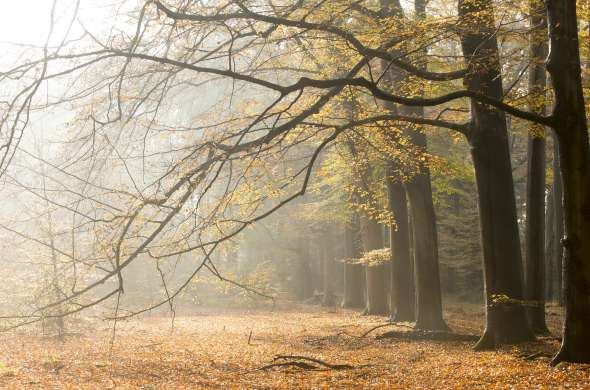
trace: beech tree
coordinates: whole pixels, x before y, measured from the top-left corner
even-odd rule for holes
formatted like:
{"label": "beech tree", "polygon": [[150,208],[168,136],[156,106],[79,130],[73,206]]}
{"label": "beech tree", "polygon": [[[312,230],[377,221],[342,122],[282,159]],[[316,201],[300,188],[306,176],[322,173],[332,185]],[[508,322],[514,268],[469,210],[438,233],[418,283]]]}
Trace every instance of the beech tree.
{"label": "beech tree", "polygon": [[[413,247],[416,287],[416,327],[421,329],[436,330],[445,330],[447,326],[443,319],[438,252],[438,240],[429,168],[426,164],[404,181],[404,185],[412,218],[413,235],[422,239],[413,241]],[[402,87],[402,80],[408,77],[403,70],[388,70],[388,61],[382,61],[385,74],[389,73],[387,80],[391,83],[391,87],[395,89]],[[413,145],[424,150],[428,149],[425,133],[410,128],[406,130]],[[390,13],[403,20],[405,15],[399,1],[381,1],[384,13]],[[425,117],[422,107],[402,108],[397,108],[390,103],[385,106],[394,112],[400,111],[410,117]],[[425,15],[426,2],[416,1],[414,5],[415,12],[417,19],[423,19]],[[422,70],[426,69],[426,65],[420,57],[417,64]],[[403,258],[405,249],[402,243],[399,256]],[[398,206],[397,210],[400,218],[404,218],[404,214]],[[419,87],[417,96],[422,95]],[[405,272],[402,267],[401,273]]]}
{"label": "beech tree", "polygon": [[392,177],[392,173],[388,171],[387,183],[389,208],[395,219],[395,225],[390,230],[390,245],[392,262],[391,267],[391,278],[392,282],[390,306],[391,310],[391,320],[394,322],[413,321],[415,316],[413,301],[410,295],[414,294],[412,287],[412,282],[413,276],[411,269],[408,210],[407,201],[402,183]]}
{"label": "beech tree", "polygon": [[358,213],[353,211],[345,225],[345,234],[344,238],[346,250],[345,256],[347,261],[344,265],[344,291],[342,307],[351,308],[364,308],[365,304],[365,281],[363,265],[349,261],[351,259],[358,259],[361,257],[362,249],[360,226],[360,218]]}
{"label": "beech tree", "polygon": [[[546,151],[545,132],[543,127],[533,125],[529,135],[527,157],[527,172],[526,239],[526,272],[525,276],[526,286],[526,298],[528,302],[528,316],[534,333],[549,333],[545,321],[545,241],[545,179]],[[546,75],[542,64],[547,54],[547,44],[546,19],[542,9],[542,5],[538,2],[531,2],[531,12],[530,23],[531,27],[530,50],[532,63],[529,72],[529,89],[532,96],[530,110],[545,115],[546,99],[544,95],[546,90]]]}
{"label": "beech tree", "polygon": [[[475,348],[486,349],[502,343],[513,343],[532,339],[532,333],[528,327],[523,306],[518,302],[524,300],[522,281],[522,261],[516,211],[516,207],[505,116],[504,112],[472,99],[471,107],[472,121],[467,138],[471,146],[478,190],[484,265],[484,275],[486,295],[486,330]],[[463,18],[467,31],[461,35],[461,44],[469,69],[465,82],[468,89],[496,99],[501,100],[503,92],[497,41],[495,36],[491,31],[494,25],[492,1],[459,1],[459,16]]]}
{"label": "beech tree", "polygon": [[590,243],[584,239],[590,232],[590,150],[582,85],[575,0],[563,2],[552,0],[546,0],[549,29],[550,50],[547,62],[547,70],[551,76],[555,100],[550,123],[556,134],[559,146],[560,168],[563,176],[565,234],[562,244],[564,248],[565,306],[566,315],[562,345],[560,350],[553,360],[553,365],[563,361],[586,362],[590,361],[590,343],[586,334],[590,317],[589,283],[590,279]]}

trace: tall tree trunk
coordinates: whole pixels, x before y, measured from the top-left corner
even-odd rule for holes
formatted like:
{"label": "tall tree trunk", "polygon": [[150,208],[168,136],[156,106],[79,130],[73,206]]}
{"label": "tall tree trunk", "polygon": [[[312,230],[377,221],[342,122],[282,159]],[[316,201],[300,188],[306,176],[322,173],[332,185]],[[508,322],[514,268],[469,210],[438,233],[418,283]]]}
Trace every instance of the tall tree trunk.
{"label": "tall tree trunk", "polygon": [[[416,287],[416,328],[428,330],[444,330],[449,329],[443,319],[438,254],[438,243],[436,227],[436,222],[429,171],[416,174],[409,182],[405,183],[406,192],[408,197],[413,224],[413,238],[414,271]],[[424,137],[424,144],[426,140],[424,134],[415,134],[413,138],[416,145],[421,145],[415,140]]]}
{"label": "tall tree trunk", "polygon": [[[548,333],[545,318],[545,293],[544,289],[545,275],[544,243],[545,231],[545,167],[546,163],[545,148],[545,128],[541,125],[532,124],[529,132],[528,143],[528,161],[526,212],[525,296],[527,302],[527,314],[532,329],[535,333],[542,334]],[[531,27],[530,50],[531,64],[529,70],[529,93],[531,97],[530,110],[545,116],[545,102],[546,74],[542,61],[547,57],[546,30],[546,19],[543,5],[537,0],[531,0],[531,14],[530,21]]]}
{"label": "tall tree trunk", "polygon": [[563,262],[564,260],[564,253],[561,241],[564,235],[564,222],[563,199],[563,186],[561,170],[559,160],[559,142],[555,134],[553,134],[553,182],[552,186],[553,192],[554,220],[553,218],[554,228],[554,234],[553,238],[555,241],[554,251],[552,254],[555,267],[555,297],[561,306],[564,304]]}
{"label": "tall tree trunk", "polygon": [[[370,315],[387,315],[389,310],[388,305],[389,270],[386,265],[381,265],[377,266],[364,266],[365,280],[365,301],[366,305],[363,314]],[[364,213],[360,216],[361,238],[363,251],[368,252],[377,249],[383,249],[383,232],[380,224],[366,213]],[[365,166],[358,172],[354,172],[357,176],[358,183],[364,191],[369,191],[369,185],[372,166]],[[348,147],[352,155],[358,157],[359,155],[353,143],[349,142]]]}
{"label": "tall tree trunk", "polygon": [[[528,324],[523,306],[522,261],[513,182],[505,115],[502,111],[471,100],[472,126],[468,139],[472,149],[478,195],[483,253],[484,283],[486,306],[486,326],[483,336],[475,346],[477,350],[493,348],[498,345],[516,343],[533,339],[533,334]],[[463,30],[461,36],[461,43],[469,71],[464,81],[468,89],[479,92],[500,100],[503,94],[498,49],[496,37],[493,33],[494,29],[493,9],[490,0],[483,0],[476,2],[468,0],[459,0],[459,14],[462,19]]]}
{"label": "tall tree trunk", "polygon": [[391,322],[414,321],[413,301],[410,295],[414,293],[411,287],[411,281],[413,277],[411,266],[407,201],[403,185],[398,181],[392,177],[393,173],[390,167],[387,173],[388,202],[390,211],[394,215],[396,226],[390,228],[390,245],[392,262],[391,267],[391,289],[390,300]]}
{"label": "tall tree trunk", "polygon": [[312,281],[313,289],[314,303],[321,303],[315,299],[320,296],[323,292],[323,271],[322,252],[321,243],[316,242],[312,249],[311,253],[310,264],[312,272]]}
{"label": "tall tree trunk", "polygon": [[547,299],[556,301],[563,306],[563,279],[562,275],[563,269],[563,248],[560,241],[563,237],[564,224],[563,215],[563,196],[561,172],[559,165],[559,158],[558,141],[554,132],[552,132],[553,156],[552,166],[553,178],[547,201],[546,230],[546,252],[545,252],[547,268],[546,276],[547,286]]}
{"label": "tall tree trunk", "polygon": [[[64,294],[60,286],[60,279],[58,259],[58,253],[55,242],[56,234],[53,223],[53,216],[50,211],[47,215],[47,235],[48,235],[51,252],[51,262],[52,268],[51,273],[49,276],[52,294],[50,294],[51,298],[54,302],[58,302],[63,298]],[[50,309],[49,314],[54,317],[49,317],[49,324],[53,328],[57,328],[57,336],[60,341],[64,342],[65,328],[64,314],[67,310],[64,304],[59,304]],[[46,175],[42,175],[43,193],[46,200],[46,207],[50,210],[50,205],[48,200],[46,182]],[[43,331],[45,330],[45,321],[42,321]]]}
{"label": "tall tree trunk", "polygon": [[557,245],[554,239],[555,233],[554,215],[555,215],[553,188],[550,188],[547,195],[547,205],[545,215],[545,270],[546,268],[545,277],[545,294],[546,300],[551,300],[555,297],[554,280],[555,265],[554,262],[554,253]]}
{"label": "tall tree trunk", "polygon": [[411,275],[409,279],[410,283],[410,306],[412,311],[412,315],[415,320],[416,304],[416,294],[415,271],[414,241],[414,226],[413,215],[410,213],[408,213],[409,227],[409,233],[410,255],[410,275]]}
{"label": "tall tree trunk", "polygon": [[[52,267],[51,284],[53,288],[53,301],[59,301],[64,296],[59,285],[60,283],[60,278],[58,270],[58,257],[55,242],[55,233],[53,227],[52,216],[50,212],[47,218],[48,218],[48,232],[51,251],[51,259]],[[66,311],[63,304],[56,306],[52,315],[55,316],[51,321],[57,329],[57,336],[60,341],[64,341],[65,331],[64,312]],[[44,192],[45,190],[45,178],[43,178]]]}
{"label": "tall tree trunk", "polygon": [[[443,319],[439,268],[438,247],[438,241],[429,167],[424,165],[419,172],[415,172],[413,177],[404,184],[413,220],[413,251],[416,299],[415,303],[416,329],[433,330],[444,330],[449,329]],[[421,132],[409,127],[406,132],[414,145],[426,153],[427,143],[426,136]],[[387,78],[395,90],[408,77],[402,72],[392,68],[387,74]],[[424,117],[424,111],[422,107],[396,107],[391,104],[387,107],[393,111],[398,110],[409,116]],[[398,0],[381,0],[381,5],[396,13],[399,17],[403,17],[403,10]],[[425,18],[425,7],[426,3],[422,0],[415,0],[416,17],[420,19]],[[419,66],[426,69],[426,64],[422,62]],[[385,62],[384,69],[389,68]]]}
{"label": "tall tree trunk", "polygon": [[[388,293],[387,288],[389,276],[387,267],[384,265],[376,266],[365,266],[366,278],[366,305],[364,314],[371,315],[387,315],[389,311],[387,295]],[[363,247],[365,252],[383,248],[383,237],[380,224],[375,220],[363,215],[361,219],[361,224]]]}
{"label": "tall tree trunk", "polygon": [[328,232],[324,233],[324,239],[322,245],[322,254],[323,280],[323,289],[322,306],[334,306],[336,302],[335,295],[335,279],[334,248],[330,233]]}
{"label": "tall tree trunk", "polygon": [[582,88],[576,10],[576,2],[572,0],[546,0],[548,16],[551,50],[548,58],[547,69],[551,76],[555,99],[553,111],[553,125],[558,139],[564,198],[565,235],[562,243],[564,248],[565,310],[565,316],[562,345],[559,351],[552,361],[554,365],[562,361],[590,363],[590,238],[590,169],[590,150],[583,92]]}
{"label": "tall tree trunk", "polygon": [[[405,184],[407,194],[413,219],[414,237],[420,240],[414,239],[414,267],[416,287],[416,328],[428,330],[446,330],[448,328],[443,318],[438,249],[438,236],[436,224],[436,218],[431,185],[430,169],[427,165],[422,167],[421,171]],[[426,154],[427,150],[427,137],[422,131],[413,131],[411,135],[412,143]],[[424,19],[426,15],[426,0],[415,0],[414,6],[416,19]],[[419,107],[408,108],[411,114],[420,117],[424,117],[424,107]],[[426,69],[427,65],[425,61],[427,54],[425,48],[418,61],[421,68]],[[422,89],[419,94],[423,94]]]}
{"label": "tall tree trunk", "polygon": [[312,297],[313,297],[313,275],[312,268],[310,264],[310,255],[308,242],[304,239],[300,237],[298,248],[297,275],[296,291],[295,293],[297,300],[304,301]]}
{"label": "tall tree trunk", "polygon": [[[365,276],[362,264],[355,264],[345,263],[344,268],[344,295],[342,303],[342,307],[351,308],[364,308],[365,302],[364,292],[365,288]],[[360,218],[356,211],[352,213],[350,220],[345,226],[345,244],[346,253],[345,257],[348,259],[359,259],[362,255],[362,244],[360,234]]]}

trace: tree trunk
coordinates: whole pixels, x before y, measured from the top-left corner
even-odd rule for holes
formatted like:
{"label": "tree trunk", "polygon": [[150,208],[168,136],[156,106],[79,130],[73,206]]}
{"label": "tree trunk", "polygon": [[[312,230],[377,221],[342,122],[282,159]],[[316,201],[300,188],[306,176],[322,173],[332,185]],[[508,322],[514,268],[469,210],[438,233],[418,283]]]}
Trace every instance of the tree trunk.
{"label": "tree trunk", "polygon": [[[443,318],[438,249],[438,235],[436,225],[436,218],[432,194],[430,171],[429,167],[425,164],[418,173],[405,183],[406,192],[410,206],[410,211],[413,217],[414,241],[414,269],[416,288],[415,302],[416,306],[416,328],[426,330],[447,330],[448,328]],[[422,131],[414,129],[410,135],[413,144],[425,153],[427,152],[427,141],[426,136]],[[426,0],[415,0],[414,4],[416,19],[426,19]],[[408,108],[408,114],[424,118],[424,107],[418,107]],[[428,56],[424,48],[418,61],[420,67],[426,70],[427,64],[424,59]],[[420,94],[424,94],[421,89]]]}
{"label": "tree trunk", "polygon": [[386,177],[388,192],[389,210],[395,219],[396,226],[390,228],[390,245],[392,262],[391,267],[391,289],[390,300],[391,322],[414,321],[413,301],[410,296],[413,292],[410,284],[413,277],[411,266],[407,202],[403,185],[393,178],[390,169]]}
{"label": "tree trunk", "polygon": [[[389,311],[387,295],[388,294],[387,287],[389,276],[387,268],[384,264],[377,266],[365,266],[366,280],[366,305],[364,314],[371,315],[387,315]],[[378,222],[364,215],[361,220],[363,247],[365,252],[383,248],[383,239],[381,227]]]}
{"label": "tree trunk", "polygon": [[561,171],[559,160],[559,142],[555,134],[553,136],[553,186],[553,195],[554,217],[553,221],[554,225],[554,234],[553,238],[555,242],[553,257],[553,261],[555,265],[555,297],[561,306],[564,304],[563,266],[564,251],[560,241],[564,235],[564,222],[563,199],[563,185]]}
{"label": "tree trunk", "polygon": [[[436,224],[429,171],[418,174],[405,184],[406,192],[409,201],[413,224],[413,237],[414,271],[416,287],[416,328],[427,330],[444,330],[449,329],[443,319],[438,254],[438,248]],[[417,134],[423,137],[425,142],[424,134]]]}
{"label": "tree trunk", "polygon": [[[522,270],[522,261],[513,182],[505,114],[495,109],[471,100],[472,126],[468,139],[472,149],[478,195],[483,253],[484,283],[486,306],[486,327],[483,335],[475,347],[478,350],[493,348],[500,344],[511,344],[533,339],[533,334],[527,322],[523,305]],[[462,18],[465,28],[461,35],[462,47],[469,71],[464,81],[468,89],[479,92],[500,100],[503,94],[496,35],[484,31],[494,31],[493,9],[489,0],[474,2],[467,0],[459,0],[459,14]]]}
{"label": "tree trunk", "polygon": [[564,250],[565,310],[565,317],[562,346],[552,361],[553,365],[563,361],[585,363],[590,363],[590,238],[590,169],[590,150],[583,92],[582,88],[577,26],[576,1],[546,0],[551,48],[547,64],[547,69],[551,76],[555,99],[553,111],[554,128],[558,139],[564,198],[565,235],[562,242]]}
{"label": "tree trunk", "polygon": [[552,131],[553,147],[553,159],[552,163],[553,177],[551,188],[548,194],[547,202],[546,229],[546,252],[545,252],[547,268],[546,272],[547,290],[547,299],[556,301],[563,306],[563,279],[562,275],[563,269],[563,249],[561,243],[563,236],[564,223],[563,216],[563,197],[561,171],[559,165],[559,160],[558,139]]}
{"label": "tree trunk", "polygon": [[[415,283],[415,302],[416,328],[427,330],[444,330],[449,329],[443,319],[438,254],[438,241],[429,167],[423,165],[418,172],[414,172],[414,176],[404,185],[413,220],[413,251]],[[407,127],[406,133],[416,147],[426,152],[427,144],[426,136],[414,127]],[[395,90],[408,77],[404,73],[394,68],[390,68],[386,75],[388,81]],[[424,111],[422,107],[397,107],[385,104],[392,111],[398,110],[409,116],[424,117]],[[396,13],[399,17],[403,17],[403,9],[398,0],[382,0],[381,5]],[[425,2],[421,0],[415,0],[415,7],[416,17],[422,20],[425,16]],[[426,63],[419,60],[419,67],[426,68]],[[388,64],[384,63],[382,68],[389,69]]]}
{"label": "tree trunk", "polygon": [[545,215],[545,270],[546,268],[545,277],[545,294],[546,300],[551,300],[555,297],[554,280],[555,269],[554,258],[554,253],[556,249],[556,243],[554,239],[555,233],[554,215],[555,213],[553,193],[554,193],[553,188],[548,191],[547,198],[547,205]]}
{"label": "tree trunk", "polygon": [[[319,297],[323,292],[323,271],[322,254],[321,243],[316,243],[312,249],[313,249],[310,260],[310,265],[312,272],[312,276],[313,294],[314,298]],[[319,303],[319,302],[314,299],[314,303]]]}
{"label": "tree trunk", "polygon": [[[365,275],[365,304],[365,308],[362,314],[371,315],[387,315],[389,310],[388,305],[388,300],[389,274],[387,265],[380,265],[378,266],[363,266]],[[363,250],[365,252],[383,248],[383,232],[380,224],[366,213],[363,213],[360,218],[361,238]],[[372,168],[371,166],[364,166],[361,172],[355,172],[361,188],[365,191],[369,190],[368,185]],[[348,142],[348,147],[352,155],[358,158],[358,154],[352,142]]]}
{"label": "tree trunk", "polygon": [[[525,297],[527,301],[527,315],[532,329],[535,333],[544,334],[549,333],[545,320],[545,303],[544,292],[545,270],[544,248],[545,226],[545,167],[546,163],[545,148],[545,130],[542,125],[532,124],[529,132],[528,143],[528,162],[526,212]],[[536,0],[531,0],[531,23],[530,54],[532,62],[529,71],[529,93],[531,97],[530,110],[545,116],[545,98],[546,78],[545,69],[542,62],[547,56],[546,33],[546,20],[543,9],[539,7]]]}
{"label": "tree trunk", "polygon": [[411,213],[409,213],[409,233],[410,255],[410,275],[411,275],[409,279],[410,283],[410,306],[412,311],[412,315],[415,320],[416,304],[416,298],[415,275],[415,267],[414,244],[414,224],[413,217]]}
{"label": "tree trunk", "polygon": [[545,253],[544,237],[545,223],[545,163],[545,145],[544,138],[531,136],[529,143],[527,192],[526,241],[525,286],[525,296],[527,303],[527,314],[532,330],[538,334],[548,333],[545,321],[545,261],[544,257]]}
{"label": "tree trunk", "polygon": [[334,290],[335,288],[335,281],[334,277],[335,271],[333,243],[331,241],[331,236],[329,233],[325,233],[322,245],[322,257],[323,279],[323,289],[322,306],[334,306],[336,302]]}
{"label": "tree trunk", "polygon": [[[364,308],[365,302],[364,292],[365,288],[365,276],[362,264],[355,264],[345,263],[344,268],[344,295],[342,303],[342,307],[351,308]],[[353,212],[350,220],[345,226],[345,231],[346,259],[358,259],[362,256],[360,232],[360,219],[357,212]]]}
{"label": "tree trunk", "polygon": [[310,256],[308,242],[301,238],[299,241],[297,268],[296,297],[299,301],[304,301],[314,296],[313,295],[313,274],[310,262]]}

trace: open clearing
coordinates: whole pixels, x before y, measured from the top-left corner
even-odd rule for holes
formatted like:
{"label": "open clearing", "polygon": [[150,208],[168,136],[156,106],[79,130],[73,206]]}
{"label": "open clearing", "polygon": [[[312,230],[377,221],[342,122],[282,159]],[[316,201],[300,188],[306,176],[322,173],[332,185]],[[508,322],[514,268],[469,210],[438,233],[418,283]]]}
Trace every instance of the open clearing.
{"label": "open clearing", "polygon": [[[385,323],[384,317],[364,316],[352,311],[300,305],[272,309],[213,311],[204,309],[189,316],[177,316],[172,332],[170,317],[149,317],[118,324],[116,338],[111,349],[112,326],[105,322],[91,328],[91,322],[78,324],[79,331],[68,336],[63,344],[54,338],[36,336],[29,330],[0,335],[0,386],[4,388],[140,388],[149,389],[200,388],[338,388],[364,387],[385,388],[556,388],[590,388],[590,365],[561,365],[555,369],[548,366],[548,356],[558,349],[558,340],[547,339],[491,352],[476,353],[471,350],[472,342],[382,339],[375,337],[390,330],[407,331],[407,326],[378,328],[365,337],[359,337],[374,326]],[[475,305],[462,309],[452,306],[445,315],[454,332],[462,334],[479,334],[483,315]],[[300,355],[328,363],[354,366],[337,369],[325,368],[309,360],[272,360],[278,355]],[[559,321],[556,308],[550,308],[548,318],[552,330],[556,332]],[[284,363],[291,361],[298,365],[283,365],[265,369],[260,368],[273,363]]]}

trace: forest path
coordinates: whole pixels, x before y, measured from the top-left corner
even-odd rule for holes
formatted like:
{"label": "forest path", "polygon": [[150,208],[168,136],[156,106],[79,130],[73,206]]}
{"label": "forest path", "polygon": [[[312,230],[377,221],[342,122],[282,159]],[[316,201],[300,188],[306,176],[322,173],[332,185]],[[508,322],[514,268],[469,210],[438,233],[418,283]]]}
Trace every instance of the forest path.
{"label": "forest path", "polygon": [[[590,366],[572,365],[550,368],[545,355],[557,351],[558,341],[544,340],[491,352],[472,352],[470,342],[413,341],[394,339],[374,339],[378,335],[391,330],[408,330],[403,327],[382,327],[363,338],[359,336],[375,326],[386,322],[384,317],[362,316],[353,311],[298,305],[292,305],[272,310],[202,310],[190,316],[178,316],[172,334],[170,318],[148,317],[119,324],[114,346],[110,352],[110,328],[106,322],[82,322],[79,334],[69,336],[63,344],[51,338],[36,336],[29,330],[0,335],[0,388],[141,388],[145,389],[212,388],[345,388],[361,387],[392,388],[520,388],[555,387],[590,388]],[[463,334],[478,334],[483,321],[480,307],[473,305],[450,305],[445,316],[455,332]],[[271,363],[276,355],[301,355],[331,364],[347,364],[353,368],[312,370],[305,366],[281,366],[258,370]],[[555,331],[559,324],[558,308],[549,308],[550,327]]]}

